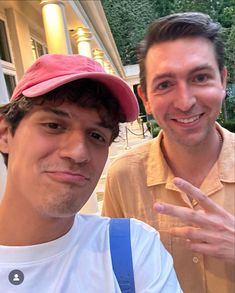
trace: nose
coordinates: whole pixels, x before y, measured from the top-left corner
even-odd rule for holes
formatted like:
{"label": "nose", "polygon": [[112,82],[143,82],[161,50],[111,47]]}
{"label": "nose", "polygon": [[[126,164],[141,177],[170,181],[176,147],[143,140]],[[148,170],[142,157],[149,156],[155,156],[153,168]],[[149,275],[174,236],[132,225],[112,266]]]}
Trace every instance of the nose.
{"label": "nose", "polygon": [[88,144],[86,140],[85,134],[79,133],[80,132],[76,133],[73,133],[65,137],[60,148],[60,157],[63,158],[67,158],[71,160],[75,163],[86,163],[90,161],[90,155],[89,148]]}
{"label": "nose", "polygon": [[190,88],[186,83],[183,83],[178,85],[178,90],[174,99],[173,103],[175,108],[176,108],[182,111],[183,112],[188,112],[194,106],[196,102],[196,98],[193,92]]}

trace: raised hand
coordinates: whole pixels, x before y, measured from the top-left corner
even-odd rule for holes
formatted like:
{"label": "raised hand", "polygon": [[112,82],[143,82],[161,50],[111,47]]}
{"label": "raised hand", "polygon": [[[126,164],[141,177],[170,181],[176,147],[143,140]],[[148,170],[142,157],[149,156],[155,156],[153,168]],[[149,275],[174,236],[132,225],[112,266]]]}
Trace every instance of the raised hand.
{"label": "raised hand", "polygon": [[180,178],[175,178],[174,183],[179,189],[187,194],[191,199],[195,199],[202,208],[198,210],[162,203],[155,203],[154,208],[157,212],[179,218],[187,225],[180,227],[175,227],[170,229],[170,233],[174,235],[185,239],[188,247],[193,251],[219,258],[226,260],[224,261],[235,263],[235,217],[228,212],[205,195],[197,188],[188,182]]}

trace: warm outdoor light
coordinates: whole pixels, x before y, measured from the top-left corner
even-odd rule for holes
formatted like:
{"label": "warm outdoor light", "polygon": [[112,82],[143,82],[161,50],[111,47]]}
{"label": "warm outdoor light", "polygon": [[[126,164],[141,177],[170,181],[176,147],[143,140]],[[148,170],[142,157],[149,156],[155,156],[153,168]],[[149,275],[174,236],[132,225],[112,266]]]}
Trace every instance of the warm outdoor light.
{"label": "warm outdoor light", "polygon": [[104,61],[103,63],[104,59],[104,53],[101,49],[97,48],[93,50],[93,54],[94,60],[95,60],[101,64],[103,67],[104,65]]}
{"label": "warm outdoor light", "polygon": [[41,1],[42,9],[43,20],[45,29],[46,37],[48,48],[49,53],[62,53],[66,54],[70,53],[70,46],[68,33],[67,28],[65,23],[64,6],[63,1],[58,1],[44,0]]}
{"label": "warm outdoor light", "polygon": [[76,30],[75,34],[73,35],[76,39],[77,43],[78,53],[85,56],[92,58],[91,41],[92,35],[88,28],[82,27],[78,27]]}

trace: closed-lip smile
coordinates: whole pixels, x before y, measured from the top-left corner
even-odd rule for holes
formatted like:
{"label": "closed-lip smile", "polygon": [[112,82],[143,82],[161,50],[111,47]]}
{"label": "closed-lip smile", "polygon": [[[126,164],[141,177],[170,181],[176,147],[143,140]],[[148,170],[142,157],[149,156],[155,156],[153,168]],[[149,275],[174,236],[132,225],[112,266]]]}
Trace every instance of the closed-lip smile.
{"label": "closed-lip smile", "polygon": [[84,183],[90,180],[90,178],[82,173],[65,170],[51,170],[45,172],[50,178],[56,181],[64,183],[76,183],[74,184]]}

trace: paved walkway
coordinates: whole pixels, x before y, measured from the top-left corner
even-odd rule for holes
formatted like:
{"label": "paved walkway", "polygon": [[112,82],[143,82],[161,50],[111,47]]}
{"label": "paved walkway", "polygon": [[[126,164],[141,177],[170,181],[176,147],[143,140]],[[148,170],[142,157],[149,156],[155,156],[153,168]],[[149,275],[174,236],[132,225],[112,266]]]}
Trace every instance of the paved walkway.
{"label": "paved walkway", "polygon": [[110,165],[114,159],[124,153],[130,149],[134,146],[142,143],[152,138],[149,132],[146,128],[146,126],[142,127],[143,126],[136,121],[132,123],[127,123],[121,124],[120,129],[120,136],[112,144],[110,148],[109,155],[104,169],[101,177],[98,183],[96,188],[91,197],[84,207],[82,208],[81,212],[86,213],[93,213],[100,214],[102,207],[104,190],[107,171]]}

